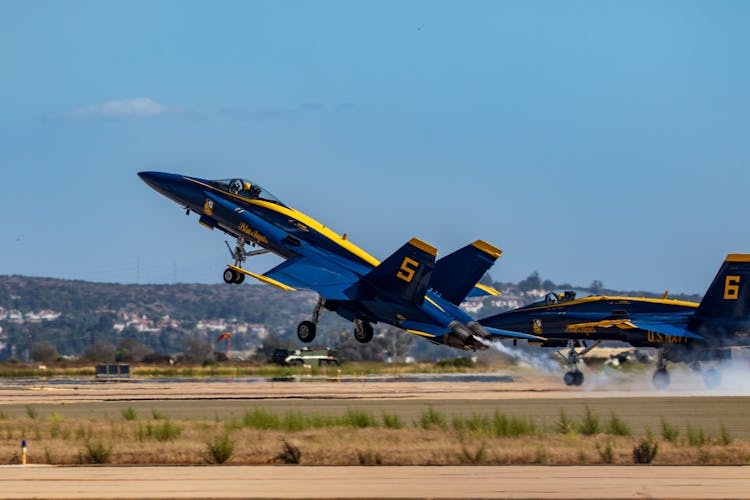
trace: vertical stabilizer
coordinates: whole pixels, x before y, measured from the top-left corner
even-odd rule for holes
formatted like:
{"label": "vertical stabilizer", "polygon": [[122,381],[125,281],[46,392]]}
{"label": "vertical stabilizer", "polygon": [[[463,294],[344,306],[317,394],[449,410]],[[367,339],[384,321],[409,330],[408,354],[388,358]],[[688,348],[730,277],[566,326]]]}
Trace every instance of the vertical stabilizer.
{"label": "vertical stabilizer", "polygon": [[458,305],[470,294],[478,282],[501,254],[501,250],[488,243],[478,239],[473,243],[462,248],[438,260],[430,282],[430,288],[452,303]]}
{"label": "vertical stabilizer", "polygon": [[745,318],[750,315],[750,254],[730,254],[726,258],[696,311],[695,317],[705,319],[736,319]]}

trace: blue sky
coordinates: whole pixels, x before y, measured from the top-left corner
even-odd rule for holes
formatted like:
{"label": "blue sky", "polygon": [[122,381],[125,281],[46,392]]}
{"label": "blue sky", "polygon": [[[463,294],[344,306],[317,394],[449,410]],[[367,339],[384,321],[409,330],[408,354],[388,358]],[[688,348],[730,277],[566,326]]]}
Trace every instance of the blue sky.
{"label": "blue sky", "polygon": [[[434,244],[444,254],[480,237],[506,251],[491,272],[496,279],[517,280],[538,269],[544,278],[584,285],[597,278],[613,288],[703,292],[727,252],[750,252],[747,201],[750,188],[750,29],[750,2],[591,1],[587,2],[76,2],[0,1],[0,163],[4,209],[0,215],[0,274],[23,274],[118,282],[218,281],[228,256],[220,234],[206,231],[177,207],[148,188],[134,175],[141,170],[180,172],[207,178],[249,177],[382,259],[413,235]],[[249,266],[261,272],[274,264],[273,258],[260,258]]]}

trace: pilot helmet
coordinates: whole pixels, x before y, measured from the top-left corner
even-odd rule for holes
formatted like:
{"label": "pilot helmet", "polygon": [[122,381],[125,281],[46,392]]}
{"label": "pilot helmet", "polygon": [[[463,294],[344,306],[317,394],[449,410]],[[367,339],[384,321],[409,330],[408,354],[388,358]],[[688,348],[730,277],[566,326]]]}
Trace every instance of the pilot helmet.
{"label": "pilot helmet", "polygon": [[251,189],[252,185],[250,182],[245,181],[243,187],[245,191],[249,191]]}

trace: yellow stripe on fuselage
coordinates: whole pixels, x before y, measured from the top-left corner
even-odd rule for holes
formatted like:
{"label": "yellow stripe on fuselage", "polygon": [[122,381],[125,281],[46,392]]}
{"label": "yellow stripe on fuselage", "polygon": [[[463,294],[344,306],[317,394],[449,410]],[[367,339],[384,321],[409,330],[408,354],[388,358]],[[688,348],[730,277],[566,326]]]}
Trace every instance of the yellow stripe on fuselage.
{"label": "yellow stripe on fuselage", "polygon": [[210,185],[188,177],[183,177],[184,179],[198,184],[247,203],[262,207],[294,219],[303,224],[313,229],[336,244],[368,263],[376,267],[380,262],[362,249],[307,215],[291,208],[282,206],[271,202],[243,197],[220,189]]}
{"label": "yellow stripe on fuselage", "polygon": [[599,301],[614,301],[637,302],[679,306],[697,308],[700,304],[693,302],[669,299],[647,298],[641,297],[641,298],[622,296],[590,296],[577,299],[571,301],[525,308],[516,309],[510,312],[523,312],[533,310],[546,309],[559,307],[566,308],[573,305]]}

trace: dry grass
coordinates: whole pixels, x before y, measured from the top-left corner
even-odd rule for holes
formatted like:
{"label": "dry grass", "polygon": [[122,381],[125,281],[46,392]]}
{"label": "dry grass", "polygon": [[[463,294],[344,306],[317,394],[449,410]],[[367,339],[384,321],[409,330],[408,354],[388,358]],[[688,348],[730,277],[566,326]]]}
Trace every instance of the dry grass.
{"label": "dry grass", "polygon": [[[154,378],[177,377],[183,378],[222,377],[285,377],[309,375],[334,378],[340,374],[349,376],[414,374],[433,373],[437,374],[450,373],[476,373],[491,372],[497,369],[497,364],[481,364],[477,366],[461,366],[424,362],[406,364],[402,363],[386,364],[378,362],[347,362],[335,367],[321,367],[316,364],[308,367],[282,366],[264,363],[242,362],[225,363],[209,366],[182,364],[178,365],[131,363],[131,376],[141,378]],[[94,376],[96,363],[83,361],[71,362],[49,362],[41,369],[37,363],[0,363],[0,378],[37,378],[41,379],[55,377],[82,377],[89,378]]]}
{"label": "dry grass", "polygon": [[[144,415],[137,419],[127,419],[131,415],[112,417],[66,418],[58,414],[8,417],[0,420],[0,463],[19,463],[21,438],[28,441],[30,463],[75,464],[101,460],[115,464],[200,464],[206,462],[211,443],[206,436],[226,436],[227,460],[233,464],[265,464],[277,459],[285,450],[285,443],[299,450],[300,464],[348,465],[565,464],[601,464],[606,460],[598,451],[611,446],[611,464],[633,464],[633,450],[644,436],[606,434],[606,429],[588,435],[572,432],[559,434],[556,421],[542,422],[529,417],[510,419],[499,413],[477,414],[448,418],[434,408],[424,408],[421,418],[394,427],[391,414],[377,414],[355,409],[341,416],[303,414],[299,412],[275,413],[254,411],[233,419],[197,419],[171,420],[168,415]],[[653,464],[750,464],[750,439],[728,439],[718,421],[715,428],[705,428],[704,443],[698,446],[688,440],[686,429],[681,429],[682,436],[673,441],[654,437],[659,449]]]}

